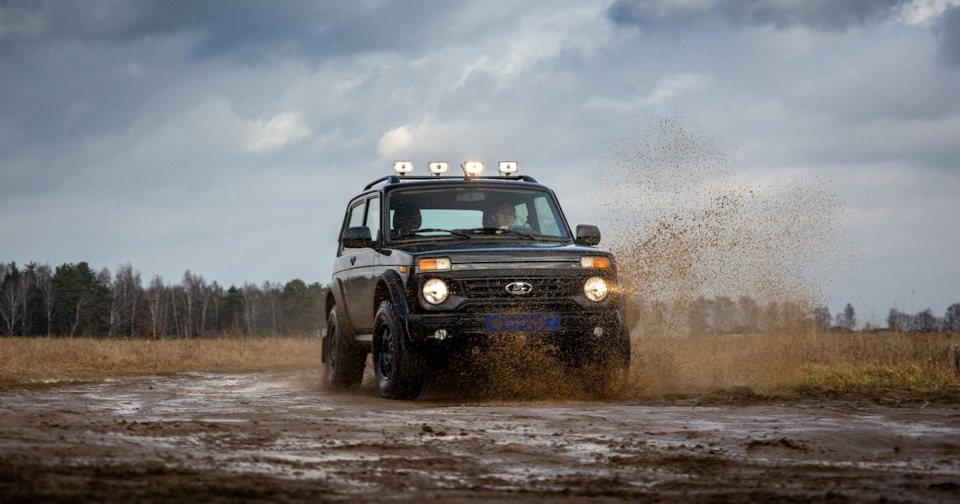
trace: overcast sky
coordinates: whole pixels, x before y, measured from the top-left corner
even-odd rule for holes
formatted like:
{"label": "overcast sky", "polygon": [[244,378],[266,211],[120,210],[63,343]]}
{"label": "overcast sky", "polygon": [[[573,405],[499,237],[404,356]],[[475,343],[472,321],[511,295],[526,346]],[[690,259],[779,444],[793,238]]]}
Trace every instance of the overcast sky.
{"label": "overcast sky", "polygon": [[329,280],[336,234],[346,201],[370,180],[388,174],[392,159],[432,160],[517,159],[522,170],[556,189],[572,223],[608,224],[593,183],[610,160],[610,149],[665,117],[729,154],[738,179],[762,186],[809,176],[835,190],[844,209],[842,230],[853,262],[823,267],[841,270],[826,299],[834,314],[851,301],[863,318],[883,319],[891,306],[911,313],[930,307],[940,316],[960,295],[960,123],[960,0],[819,0],[415,1],[359,0],[326,2],[71,0],[0,0],[0,261],[59,263],[87,261],[96,269],[130,263],[147,279],[157,274],[177,284],[186,269],[222,284]]}

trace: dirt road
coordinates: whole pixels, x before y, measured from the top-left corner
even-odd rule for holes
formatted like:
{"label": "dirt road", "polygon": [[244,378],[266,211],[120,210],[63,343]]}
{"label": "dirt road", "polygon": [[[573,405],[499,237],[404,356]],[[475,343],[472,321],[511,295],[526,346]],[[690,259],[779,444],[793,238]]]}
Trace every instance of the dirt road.
{"label": "dirt road", "polygon": [[185,374],[88,384],[59,385],[33,390],[0,392],[0,501],[233,501],[237,500],[304,501],[539,501],[561,499],[612,501],[708,500],[713,501],[885,501],[960,502],[960,408],[900,407],[853,403],[819,404],[724,403],[720,404],[532,401],[515,402],[422,400],[410,403],[381,400],[369,389],[353,395],[331,395],[316,385],[316,377],[299,374]]}

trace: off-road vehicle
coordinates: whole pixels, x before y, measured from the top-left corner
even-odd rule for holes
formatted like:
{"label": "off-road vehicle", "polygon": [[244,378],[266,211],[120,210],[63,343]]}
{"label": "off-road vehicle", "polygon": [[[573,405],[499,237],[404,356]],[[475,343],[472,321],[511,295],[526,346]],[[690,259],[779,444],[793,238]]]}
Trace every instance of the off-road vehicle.
{"label": "off-road vehicle", "polygon": [[553,352],[574,378],[593,391],[604,391],[610,380],[625,374],[630,358],[630,345],[615,259],[610,252],[597,247],[601,234],[596,226],[580,224],[572,234],[553,191],[529,176],[517,174],[517,162],[498,162],[498,176],[482,176],[483,162],[469,161],[462,164],[464,176],[447,176],[448,163],[428,163],[431,175],[412,176],[413,162],[394,162],[396,174],[375,180],[349,201],[341,228],[326,309],[327,325],[321,336],[326,386],[342,390],[360,386],[368,352],[373,352],[374,373],[381,396],[396,399],[416,399],[429,373],[453,360],[486,351],[492,338],[534,339]]}

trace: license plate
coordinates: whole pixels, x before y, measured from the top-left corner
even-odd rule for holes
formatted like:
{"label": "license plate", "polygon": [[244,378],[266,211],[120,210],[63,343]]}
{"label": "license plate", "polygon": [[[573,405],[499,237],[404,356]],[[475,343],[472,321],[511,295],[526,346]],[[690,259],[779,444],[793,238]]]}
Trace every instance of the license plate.
{"label": "license plate", "polygon": [[560,330],[560,319],[558,314],[552,313],[550,314],[520,314],[486,315],[486,322],[487,331],[491,333],[500,332],[555,332]]}

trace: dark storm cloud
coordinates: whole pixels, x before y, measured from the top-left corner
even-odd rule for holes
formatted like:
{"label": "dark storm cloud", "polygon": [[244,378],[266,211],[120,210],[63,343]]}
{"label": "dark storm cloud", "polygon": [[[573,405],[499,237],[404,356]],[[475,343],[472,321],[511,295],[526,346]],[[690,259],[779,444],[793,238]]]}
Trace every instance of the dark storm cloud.
{"label": "dark storm cloud", "polygon": [[609,18],[616,23],[643,26],[651,26],[668,23],[685,23],[704,17],[720,17],[736,24],[773,26],[782,29],[799,26],[822,31],[841,31],[851,26],[864,24],[885,18],[897,7],[909,0],[742,0],[718,0],[711,4],[703,4],[657,0],[617,0],[608,11]]}
{"label": "dark storm cloud", "polygon": [[936,28],[937,36],[939,40],[939,56],[941,61],[946,64],[951,66],[960,67],[960,6],[952,6],[945,12]]}
{"label": "dark storm cloud", "polygon": [[[152,112],[160,115],[171,106],[200,99],[193,96],[199,74],[218,67],[226,74],[236,62],[256,72],[261,68],[274,68],[288,60],[313,65],[337,58],[347,59],[366,53],[417,53],[451,39],[447,22],[432,21],[450,18],[453,2],[381,2],[377,1],[325,2],[265,2],[253,0],[208,1],[180,0],[103,0],[78,2],[67,0],[0,0],[0,95],[7,98],[0,101],[0,148],[46,145],[129,128],[136,120],[157,120],[143,109],[165,92],[166,107],[153,107]],[[245,87],[233,83],[223,93],[240,93]]]}
{"label": "dark storm cloud", "polygon": [[118,44],[166,35],[191,34],[197,37],[193,55],[200,58],[230,56],[245,60],[255,60],[277,54],[290,53],[305,59],[324,59],[332,56],[369,51],[399,51],[423,46],[446,34],[442,28],[426,23],[454,9],[453,2],[265,2],[254,0],[208,1],[178,0],[160,1],[148,0],[85,2],[62,0],[34,1],[14,0],[0,5],[0,43],[9,48],[38,40],[75,41],[95,43]]}

